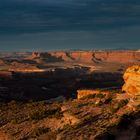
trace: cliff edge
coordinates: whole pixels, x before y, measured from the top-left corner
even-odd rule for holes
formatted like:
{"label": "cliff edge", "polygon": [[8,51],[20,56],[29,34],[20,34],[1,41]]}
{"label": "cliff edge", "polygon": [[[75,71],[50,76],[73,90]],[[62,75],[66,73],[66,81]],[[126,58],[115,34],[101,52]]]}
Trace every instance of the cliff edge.
{"label": "cliff edge", "polygon": [[96,51],[69,51],[65,52],[63,51],[60,51],[56,52],[42,52],[44,53],[33,52],[32,55],[31,59],[38,59],[47,60],[47,62],[58,62],[62,61],[69,62],[92,63],[99,63],[104,62],[113,63],[111,62],[120,63],[139,63],[140,61],[140,52],[132,51]]}
{"label": "cliff edge", "polygon": [[140,95],[140,65],[136,65],[129,67],[124,74],[123,78],[124,78],[125,83],[122,88],[122,90],[128,93],[136,95]]}

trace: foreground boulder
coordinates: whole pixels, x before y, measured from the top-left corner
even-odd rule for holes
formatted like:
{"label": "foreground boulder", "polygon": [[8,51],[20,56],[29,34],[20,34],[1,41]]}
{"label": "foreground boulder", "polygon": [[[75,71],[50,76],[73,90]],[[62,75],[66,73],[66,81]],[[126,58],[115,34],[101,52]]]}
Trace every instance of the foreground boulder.
{"label": "foreground boulder", "polygon": [[128,93],[135,95],[140,95],[140,65],[136,65],[129,67],[124,74],[123,78],[124,78],[125,83],[122,88],[122,90]]}

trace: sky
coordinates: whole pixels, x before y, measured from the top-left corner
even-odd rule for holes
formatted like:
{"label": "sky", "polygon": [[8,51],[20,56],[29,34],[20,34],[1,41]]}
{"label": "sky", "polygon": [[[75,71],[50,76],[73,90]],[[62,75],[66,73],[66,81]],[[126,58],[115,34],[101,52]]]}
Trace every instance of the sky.
{"label": "sky", "polygon": [[140,49],[140,0],[0,0],[0,51],[33,51],[68,50],[78,50],[111,49]]}

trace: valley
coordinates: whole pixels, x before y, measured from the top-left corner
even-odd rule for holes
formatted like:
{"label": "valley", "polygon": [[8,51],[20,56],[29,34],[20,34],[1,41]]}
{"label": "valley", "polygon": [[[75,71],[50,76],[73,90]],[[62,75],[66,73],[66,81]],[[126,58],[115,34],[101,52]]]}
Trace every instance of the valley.
{"label": "valley", "polygon": [[139,60],[140,52],[127,52],[122,52],[52,52],[38,53],[38,52],[18,54],[19,53],[10,53],[1,55],[0,68],[0,136],[0,140],[68,140],[72,139],[75,140],[129,140],[139,139],[139,113],[140,109],[139,86],[140,85],[139,80],[140,73]]}

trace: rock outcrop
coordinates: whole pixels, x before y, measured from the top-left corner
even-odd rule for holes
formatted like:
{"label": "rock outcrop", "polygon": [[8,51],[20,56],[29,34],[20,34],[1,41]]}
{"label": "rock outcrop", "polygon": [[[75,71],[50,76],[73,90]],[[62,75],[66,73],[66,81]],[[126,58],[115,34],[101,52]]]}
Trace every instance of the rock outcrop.
{"label": "rock outcrop", "polygon": [[40,58],[40,53],[38,52],[33,52],[32,55],[32,57],[30,58],[35,59]]}
{"label": "rock outcrop", "polygon": [[129,67],[124,74],[123,78],[124,78],[125,83],[122,88],[122,90],[128,93],[135,95],[140,95],[140,65],[136,65]]}
{"label": "rock outcrop", "polygon": [[[81,99],[88,96],[96,94],[100,94],[101,92],[100,90],[91,90],[93,89],[89,90],[91,89],[88,90],[84,89],[86,90],[82,89],[84,90],[77,90],[78,95],[77,93],[77,99]],[[103,93],[104,95],[108,93],[109,92],[104,92],[106,91],[102,92],[102,95]]]}
{"label": "rock outcrop", "polygon": [[47,60],[47,62],[57,61],[60,62],[60,61],[71,62],[90,63],[97,63],[106,62],[110,63],[114,62],[119,63],[139,63],[140,59],[140,52],[136,51],[71,51],[67,52],[61,51],[63,52],[60,51],[56,52],[47,52],[43,53],[33,52],[32,57],[32,59],[43,59]]}
{"label": "rock outcrop", "polygon": [[89,95],[92,95],[97,93],[97,91],[93,90],[79,90],[77,91],[78,95],[77,93],[77,99],[80,99]]}
{"label": "rock outcrop", "polygon": [[43,69],[39,69],[36,65],[24,63],[20,63],[16,61],[14,61],[10,64],[9,69],[9,71],[20,72],[32,72],[30,73],[35,72],[44,72],[44,70]]}

